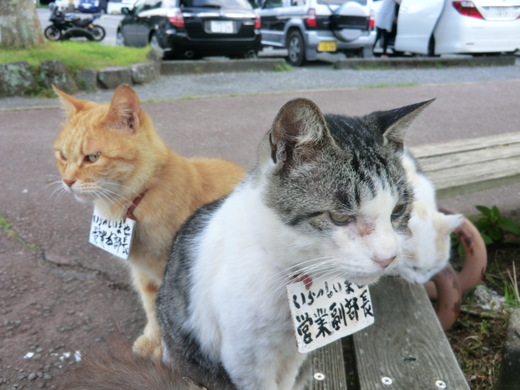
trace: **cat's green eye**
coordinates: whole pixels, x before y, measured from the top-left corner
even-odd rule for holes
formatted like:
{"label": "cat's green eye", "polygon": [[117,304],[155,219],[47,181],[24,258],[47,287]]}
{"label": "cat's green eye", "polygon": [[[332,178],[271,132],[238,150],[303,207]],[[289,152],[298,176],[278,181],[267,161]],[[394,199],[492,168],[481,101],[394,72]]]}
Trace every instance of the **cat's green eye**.
{"label": "cat's green eye", "polygon": [[400,205],[397,205],[393,210],[391,215],[391,219],[394,220],[400,217],[404,213],[406,209],[406,205],[404,204]]}
{"label": "cat's green eye", "polygon": [[339,226],[343,226],[347,225],[356,221],[356,217],[352,215],[346,214],[341,214],[333,211],[329,211],[329,216],[331,220],[335,225]]}
{"label": "cat's green eye", "polygon": [[101,155],[101,153],[99,152],[91,154],[85,156],[85,161],[92,163],[97,161]]}

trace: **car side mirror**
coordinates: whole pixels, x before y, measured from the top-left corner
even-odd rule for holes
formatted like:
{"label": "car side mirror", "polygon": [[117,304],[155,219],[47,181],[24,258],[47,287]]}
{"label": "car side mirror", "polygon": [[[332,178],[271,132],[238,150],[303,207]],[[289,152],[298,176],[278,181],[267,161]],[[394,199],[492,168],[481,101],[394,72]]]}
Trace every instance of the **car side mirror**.
{"label": "car side mirror", "polygon": [[121,14],[126,15],[131,14],[131,12],[129,8],[127,7],[123,7],[121,10]]}

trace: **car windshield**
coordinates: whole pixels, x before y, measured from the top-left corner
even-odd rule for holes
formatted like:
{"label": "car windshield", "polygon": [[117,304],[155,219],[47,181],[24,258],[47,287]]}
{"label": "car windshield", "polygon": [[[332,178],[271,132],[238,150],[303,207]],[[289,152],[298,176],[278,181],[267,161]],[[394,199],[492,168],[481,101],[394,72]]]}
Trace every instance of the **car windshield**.
{"label": "car windshield", "polygon": [[247,0],[181,0],[180,3],[181,7],[192,7],[215,8],[233,9],[236,8],[245,8],[250,9],[252,8],[250,4]]}

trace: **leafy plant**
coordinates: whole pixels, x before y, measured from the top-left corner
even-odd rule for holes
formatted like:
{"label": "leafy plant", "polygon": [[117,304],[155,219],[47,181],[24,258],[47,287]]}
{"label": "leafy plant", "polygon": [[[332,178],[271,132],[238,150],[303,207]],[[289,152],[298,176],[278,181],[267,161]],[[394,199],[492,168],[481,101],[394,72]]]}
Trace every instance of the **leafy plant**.
{"label": "leafy plant", "polygon": [[497,206],[489,207],[479,205],[475,208],[481,213],[470,218],[480,232],[483,239],[486,245],[505,241],[507,234],[520,235],[520,226],[514,221],[506,217],[502,216]]}

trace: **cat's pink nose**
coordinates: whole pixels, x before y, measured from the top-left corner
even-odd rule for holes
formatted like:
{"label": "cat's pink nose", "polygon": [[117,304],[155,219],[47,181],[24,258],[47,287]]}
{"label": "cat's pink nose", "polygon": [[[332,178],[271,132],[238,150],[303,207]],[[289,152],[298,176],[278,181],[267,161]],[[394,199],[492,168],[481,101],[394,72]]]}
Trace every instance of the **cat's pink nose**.
{"label": "cat's pink nose", "polygon": [[373,260],[377,263],[383,268],[386,268],[396,259],[397,255],[393,255],[395,256],[386,259],[374,258]]}
{"label": "cat's pink nose", "polygon": [[69,187],[73,187],[72,186],[75,182],[75,180],[65,179],[63,179],[63,183]]}

